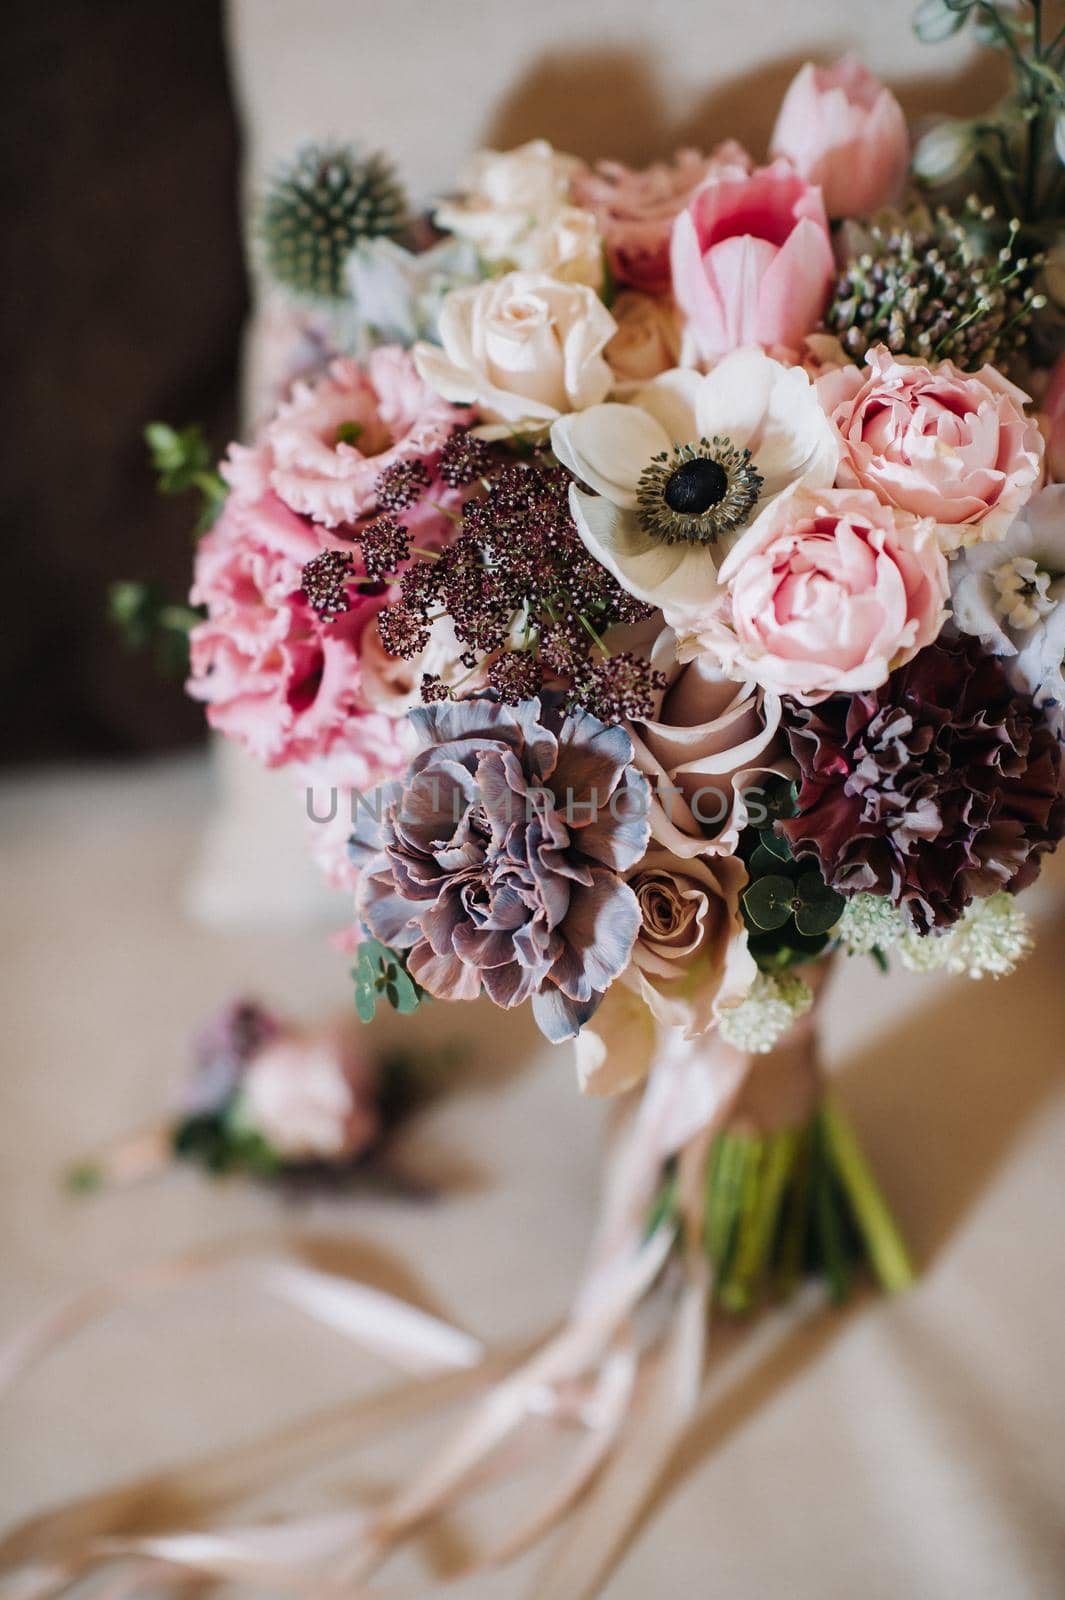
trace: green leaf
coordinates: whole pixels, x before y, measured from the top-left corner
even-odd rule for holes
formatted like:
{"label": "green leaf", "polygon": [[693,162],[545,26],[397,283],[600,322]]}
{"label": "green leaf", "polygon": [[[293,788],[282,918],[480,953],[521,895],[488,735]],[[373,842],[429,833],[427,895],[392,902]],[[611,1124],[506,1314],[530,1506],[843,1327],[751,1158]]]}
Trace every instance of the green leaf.
{"label": "green leaf", "polygon": [[779,861],[790,862],[794,859],[790,844],[786,838],[779,834],[774,829],[770,828],[762,831],[759,836],[760,847]]}
{"label": "green leaf", "polygon": [[399,1014],[407,1015],[415,1011],[424,997],[424,992],[407,971],[401,955],[372,937],[364,940],[359,947],[355,965],[350,972],[355,984],[355,1007],[361,1021],[372,1021],[379,998],[384,997]]}
{"label": "green leaf", "polygon": [[158,489],[165,495],[176,495],[192,491],[201,494],[202,505],[196,528],[198,534],[213,525],[224,503],[229,488],[215,468],[211,450],[199,426],[192,424],[179,431],[163,422],[151,422],[144,428],[144,436],[158,481]]}
{"label": "green leaf", "polygon": [[811,936],[827,934],[839,920],[845,907],[844,898],[826,885],[817,870],[810,870],[801,875],[796,886],[796,897],[802,903],[796,912],[796,925],[800,933]]}
{"label": "green leaf", "polygon": [[791,879],[780,874],[759,877],[744,893],[742,902],[745,915],[755,927],[764,931],[772,931],[783,927],[793,915],[796,887]]}
{"label": "green leaf", "polygon": [[752,880],[769,875],[781,875],[781,869],[785,862],[766,847],[763,835],[746,863],[748,875]]}

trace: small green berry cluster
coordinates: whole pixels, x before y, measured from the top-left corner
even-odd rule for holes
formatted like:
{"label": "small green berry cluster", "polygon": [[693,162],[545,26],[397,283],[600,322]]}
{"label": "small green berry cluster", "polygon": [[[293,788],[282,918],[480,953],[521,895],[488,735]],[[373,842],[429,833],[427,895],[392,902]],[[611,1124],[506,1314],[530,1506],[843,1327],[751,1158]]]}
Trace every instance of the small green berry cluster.
{"label": "small green berry cluster", "polygon": [[935,361],[950,359],[963,370],[973,371],[988,363],[1001,366],[1026,343],[1033,317],[1047,302],[1033,287],[1042,260],[1017,254],[1018,222],[1012,221],[998,250],[986,241],[995,230],[995,214],[991,208],[970,206],[967,220],[955,218],[943,207],[933,215],[872,225],[861,252],[848,262],[836,283],[825,318],[825,329],[838,337],[848,354],[861,361],[872,346],[884,344],[894,353]]}

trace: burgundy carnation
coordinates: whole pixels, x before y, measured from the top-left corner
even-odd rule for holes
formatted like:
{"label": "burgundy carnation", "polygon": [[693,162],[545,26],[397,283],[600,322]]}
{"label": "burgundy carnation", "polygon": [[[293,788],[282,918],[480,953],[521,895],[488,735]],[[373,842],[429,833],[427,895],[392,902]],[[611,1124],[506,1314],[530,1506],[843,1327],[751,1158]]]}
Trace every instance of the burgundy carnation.
{"label": "burgundy carnation", "polygon": [[1015,893],[1036,879],[1042,854],[1052,850],[1065,830],[1061,745],[1030,697],[1014,692],[1000,663],[974,639],[944,639],[924,649],[877,691],[853,696],[836,695],[811,708],[790,704],[785,710],[791,747],[802,772],[797,815],[779,825],[798,855],[815,855],[826,881],[846,896],[864,891],[888,895],[920,932],[954,923],[971,900],[1004,889]]}

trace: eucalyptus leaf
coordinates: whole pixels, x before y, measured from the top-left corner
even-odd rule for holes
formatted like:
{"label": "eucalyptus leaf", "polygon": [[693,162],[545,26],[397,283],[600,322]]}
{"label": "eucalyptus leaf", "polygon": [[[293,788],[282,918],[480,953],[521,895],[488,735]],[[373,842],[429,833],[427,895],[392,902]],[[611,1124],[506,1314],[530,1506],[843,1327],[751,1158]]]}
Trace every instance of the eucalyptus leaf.
{"label": "eucalyptus leaf", "polygon": [[743,908],[746,916],[757,928],[767,932],[783,928],[793,914],[796,887],[791,879],[780,874],[773,874],[756,879],[743,894]]}

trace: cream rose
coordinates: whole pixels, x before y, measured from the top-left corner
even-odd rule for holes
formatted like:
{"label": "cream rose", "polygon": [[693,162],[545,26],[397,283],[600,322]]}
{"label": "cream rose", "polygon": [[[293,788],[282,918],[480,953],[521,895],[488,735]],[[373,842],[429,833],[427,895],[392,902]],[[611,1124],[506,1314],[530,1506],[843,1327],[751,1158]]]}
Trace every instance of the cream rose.
{"label": "cream rose", "polygon": [[414,346],[414,361],[423,380],[441,396],[476,406],[484,423],[478,431],[487,437],[506,437],[516,432],[542,433],[562,414],[602,403],[611,387],[612,375],[602,352],[618,328],[616,322],[592,290],[582,285],[562,283],[544,273],[514,272],[471,289],[459,289],[446,297],[440,319],[441,348],[427,343]]}
{"label": "cream rose", "polygon": [[534,255],[540,244],[537,236],[550,226],[559,211],[570,204],[573,180],[586,166],[579,158],[556,151],[547,141],[539,138],[506,153],[487,149],[475,155],[464,173],[461,195],[436,207],[435,222],[442,228],[471,241],[485,262],[527,267],[537,264],[528,257],[530,242]]}
{"label": "cream rose", "polygon": [[568,206],[558,212],[549,224],[530,238],[527,249],[523,253],[522,266],[546,273],[559,281],[582,284],[598,292],[604,285],[604,261],[602,241],[594,215],[590,211]]}
{"label": "cream rose", "polygon": [[643,294],[637,291],[624,291],[616,297],[611,309],[619,328],[606,349],[606,358],[614,374],[616,394],[627,394],[664,372],[677,367],[680,361],[681,331],[678,315],[671,300]]}

